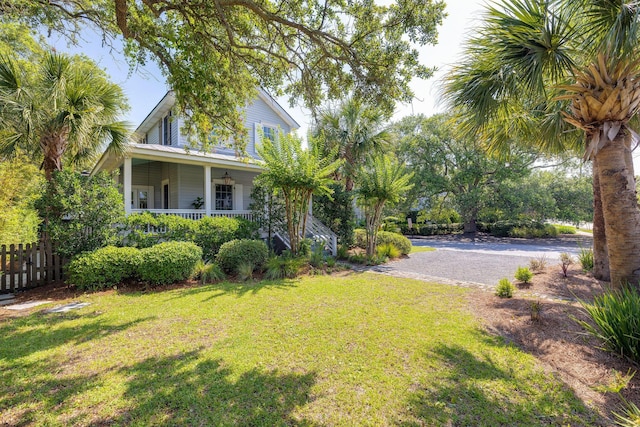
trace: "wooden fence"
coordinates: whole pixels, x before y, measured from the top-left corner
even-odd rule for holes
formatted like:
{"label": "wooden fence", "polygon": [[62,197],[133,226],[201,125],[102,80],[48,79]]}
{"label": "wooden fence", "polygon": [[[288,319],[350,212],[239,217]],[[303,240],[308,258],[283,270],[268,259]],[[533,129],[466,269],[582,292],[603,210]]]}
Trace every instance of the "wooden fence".
{"label": "wooden fence", "polygon": [[62,264],[59,256],[54,253],[50,242],[46,243],[40,242],[41,243],[12,245],[1,245],[0,250],[0,294],[7,293],[12,293],[18,290],[39,286],[62,279]]}

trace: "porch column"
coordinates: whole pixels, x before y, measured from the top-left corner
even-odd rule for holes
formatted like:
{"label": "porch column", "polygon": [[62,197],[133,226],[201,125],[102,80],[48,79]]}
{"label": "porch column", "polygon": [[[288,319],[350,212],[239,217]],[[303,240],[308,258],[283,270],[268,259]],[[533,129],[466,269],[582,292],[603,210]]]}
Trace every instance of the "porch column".
{"label": "porch column", "polygon": [[206,216],[210,216],[211,212],[211,166],[204,166],[204,200],[205,212]]}
{"label": "porch column", "polygon": [[124,186],[123,190],[124,192],[124,206],[126,215],[131,213],[132,196],[131,194],[132,180],[132,159],[129,157],[125,157],[124,162],[124,172],[123,170]]}

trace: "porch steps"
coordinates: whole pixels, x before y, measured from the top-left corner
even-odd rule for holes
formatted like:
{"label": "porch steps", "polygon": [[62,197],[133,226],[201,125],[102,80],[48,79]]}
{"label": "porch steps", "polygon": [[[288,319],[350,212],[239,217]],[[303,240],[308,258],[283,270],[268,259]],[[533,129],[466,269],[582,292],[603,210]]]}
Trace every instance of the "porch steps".
{"label": "porch steps", "polygon": [[[325,247],[333,256],[337,256],[337,235],[319,220],[311,215],[307,216],[307,228],[305,237],[314,239],[323,243]],[[291,249],[290,239],[286,233],[275,233],[276,236],[285,244],[287,248]]]}

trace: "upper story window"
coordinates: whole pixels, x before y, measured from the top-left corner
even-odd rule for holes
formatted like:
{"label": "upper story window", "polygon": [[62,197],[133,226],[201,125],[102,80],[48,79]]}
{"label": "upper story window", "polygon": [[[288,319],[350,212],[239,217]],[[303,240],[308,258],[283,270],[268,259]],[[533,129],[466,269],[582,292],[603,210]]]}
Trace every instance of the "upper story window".
{"label": "upper story window", "polygon": [[140,139],[140,143],[143,144],[148,144],[148,135],[146,132],[143,137]]}
{"label": "upper story window", "polygon": [[162,119],[159,123],[159,140],[162,145],[173,145],[172,136],[172,128],[173,124],[172,111],[170,110]]}
{"label": "upper story window", "polygon": [[273,143],[276,139],[277,135],[277,128],[273,126],[269,125],[262,125],[263,138],[270,139]]}

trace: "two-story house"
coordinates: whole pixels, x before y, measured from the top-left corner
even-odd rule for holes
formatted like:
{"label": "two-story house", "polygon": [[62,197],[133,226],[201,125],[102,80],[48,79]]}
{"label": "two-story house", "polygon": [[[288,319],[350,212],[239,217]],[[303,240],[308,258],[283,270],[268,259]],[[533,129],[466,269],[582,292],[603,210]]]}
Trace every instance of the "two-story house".
{"label": "two-story house", "polygon": [[126,213],[146,211],[161,214],[174,214],[193,219],[198,219],[204,216],[237,216],[250,219],[249,203],[254,178],[262,171],[257,159],[256,146],[260,144],[261,138],[275,137],[279,128],[286,133],[298,128],[298,124],[271,96],[259,89],[257,98],[246,107],[245,114],[249,138],[246,149],[248,159],[237,158],[233,149],[220,147],[210,152],[204,152],[188,147],[187,138],[181,132],[181,117],[174,114],[175,97],[172,91],[168,92],[138,127],[135,132],[136,143],[132,143],[127,157],[121,158],[105,152],[91,173],[120,169],[119,182],[122,186]]}

